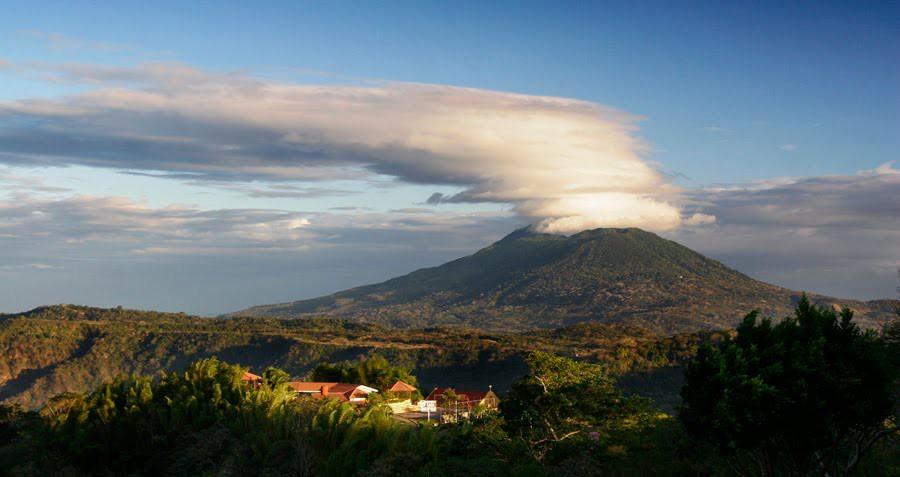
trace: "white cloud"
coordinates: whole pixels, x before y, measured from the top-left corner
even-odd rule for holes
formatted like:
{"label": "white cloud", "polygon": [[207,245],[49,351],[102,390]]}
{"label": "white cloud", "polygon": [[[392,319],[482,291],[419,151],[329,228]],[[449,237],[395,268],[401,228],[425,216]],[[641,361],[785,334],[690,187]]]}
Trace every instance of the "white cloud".
{"label": "white cloud", "polygon": [[51,265],[43,263],[26,263],[24,264],[8,264],[0,265],[0,271],[10,271],[33,270],[58,270],[64,268],[56,265]]}
{"label": "white cloud", "polygon": [[211,255],[294,254],[336,246],[342,240],[337,236],[353,231],[387,231],[409,233],[448,233],[454,228],[471,227],[500,218],[495,214],[424,214],[422,209],[400,209],[384,213],[348,213],[300,212],[270,209],[232,209],[204,210],[189,206],[176,204],[165,207],[154,207],[122,197],[77,196],[60,198],[48,198],[25,194],[12,201],[0,202],[0,244],[6,253],[5,260],[11,260],[27,250],[39,250],[48,258],[78,257],[86,259],[105,257],[129,257],[133,254],[194,254]]}
{"label": "white cloud", "polygon": [[[380,213],[361,207],[340,207],[328,212],[303,212],[252,208],[207,210],[185,205],[154,207],[121,197],[58,197],[18,191],[16,199],[0,202],[0,274],[15,274],[14,284],[0,292],[8,312],[40,304],[64,301],[112,305],[124,303],[162,309],[224,312],[255,304],[303,298],[388,278],[425,266],[431,266],[473,252],[524,223],[512,216],[494,213],[459,213],[452,210],[409,208]],[[752,275],[784,286],[845,297],[892,297],[900,251],[900,173],[889,164],[856,175],[778,179],[743,185],[686,192],[684,226],[665,235]]]}
{"label": "white cloud", "polygon": [[0,133],[0,161],[15,164],[59,165],[74,164],[239,181],[258,179],[271,181],[345,177],[363,172],[393,176],[408,183],[451,185],[463,190],[447,201],[509,203],[520,216],[539,223],[542,229],[566,233],[599,226],[638,226],[655,231],[678,227],[680,213],[669,197],[677,190],[641,156],[649,149],[635,134],[637,117],[593,103],[566,98],[534,96],[428,84],[385,83],[373,86],[317,86],[264,81],[241,75],[216,75],[178,64],[145,64],[130,68],[76,64],[59,65],[31,65],[56,79],[94,85],[93,91],[58,99],[30,99],[0,103],[0,122],[7,123],[6,133]]}
{"label": "white cloud", "polygon": [[21,194],[14,200],[0,202],[0,281],[0,312],[13,312],[48,303],[79,303],[106,306],[121,305],[208,314],[228,312],[256,304],[310,297],[389,278],[467,254],[524,224],[510,217],[491,213],[452,213],[426,214],[416,209],[380,213],[358,208],[328,212],[301,212],[267,209],[230,209],[204,210],[189,206],[154,207],[124,198],[83,196],[52,198],[34,194]]}
{"label": "white cloud", "polygon": [[[755,276],[786,286],[846,296],[891,296],[900,251],[900,173],[891,163],[855,175],[774,179],[732,186],[681,192],[644,157],[648,147],[636,136],[637,117],[588,102],[437,85],[387,83],[364,86],[313,86],[264,81],[237,74],[213,74],[177,64],[145,64],[133,68],[33,64],[26,67],[54,80],[89,85],[89,92],[69,97],[0,102],[0,162],[13,166],[0,170],[0,190],[12,199],[0,202],[0,257],[9,273],[41,272],[38,303],[46,302],[47,275],[68,276],[60,289],[84,282],[83,293],[130,283],[144,284],[142,273],[157,274],[154,285],[168,284],[172,273],[191,261],[195,278],[207,283],[205,303],[220,312],[269,301],[238,278],[224,278],[217,266],[257,279],[279,269],[270,285],[282,291],[281,299],[300,298],[290,291],[303,289],[307,296],[387,277],[475,251],[527,220],[545,232],[568,233],[588,228],[636,226],[658,231]],[[59,196],[70,191],[16,174],[15,166],[64,166],[75,164],[185,180],[258,197],[301,198],[356,195],[354,190],[294,183],[338,179],[383,181],[385,174],[403,182],[457,187],[458,193],[432,195],[428,204],[492,202],[512,205],[511,212],[462,213],[452,208],[406,207],[379,214],[364,203],[306,212],[253,208],[208,210],[182,205],[158,208],[123,197]],[[90,264],[104,264],[95,286],[79,279]],[[215,290],[224,285],[245,297],[226,306]],[[107,272],[136,267],[131,281],[107,278]],[[292,283],[295,277],[308,277],[306,289]],[[180,288],[171,296],[191,300]],[[16,300],[16,291],[1,299]],[[137,297],[148,293],[123,290]]]}
{"label": "white cloud", "polygon": [[548,217],[539,221],[535,227],[540,231],[554,233],[565,233],[601,227],[623,227],[638,226],[650,230],[668,230],[676,228],[681,222],[679,210],[668,203],[654,200],[645,196],[626,193],[610,192],[599,192],[591,194],[578,195],[549,200],[540,200],[526,201],[519,206],[519,210],[529,217]]}
{"label": "white cloud", "polygon": [[12,195],[24,193],[47,193],[52,194],[69,192],[71,190],[64,187],[48,185],[39,177],[21,174],[12,168],[8,167],[0,167],[0,193],[4,192]]}
{"label": "white cloud", "polygon": [[875,175],[896,175],[900,174],[900,170],[892,168],[897,161],[890,161],[883,164],[878,167],[873,171]]}
{"label": "white cloud", "polygon": [[783,144],[779,146],[779,148],[785,151],[791,152],[797,150],[798,146],[795,144]]}
{"label": "white cloud", "polygon": [[886,298],[893,296],[900,255],[900,172],[889,163],[872,170],[861,171],[857,174],[796,178],[780,178],[737,186],[712,188],[688,192],[685,208],[695,214],[684,222],[690,226],[701,225],[694,217],[714,217],[715,221],[702,227],[686,227],[667,235],[701,252],[721,259],[730,265],[755,277],[789,287],[847,297]]}
{"label": "white cloud", "polygon": [[701,213],[695,213],[683,221],[686,226],[697,226],[710,225],[716,223],[716,217],[712,215]]}

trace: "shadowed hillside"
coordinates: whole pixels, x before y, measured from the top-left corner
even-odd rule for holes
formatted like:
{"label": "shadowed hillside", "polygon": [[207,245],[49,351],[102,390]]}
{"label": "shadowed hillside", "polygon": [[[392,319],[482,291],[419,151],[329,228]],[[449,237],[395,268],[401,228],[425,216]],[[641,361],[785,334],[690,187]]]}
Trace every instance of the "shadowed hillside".
{"label": "shadowed hillside", "polygon": [[[698,343],[716,333],[660,337],[643,328],[617,325],[583,324],[559,330],[548,330],[528,334],[490,333],[457,327],[416,330],[388,329],[376,324],[318,320],[255,318],[221,319],[122,309],[104,309],[60,304],[13,315],[0,315],[0,401],[21,403],[29,407],[38,406],[57,393],[86,391],[121,374],[136,373],[150,375],[163,370],[179,370],[197,359],[214,356],[260,371],[268,366],[279,366],[294,376],[303,376],[317,364],[353,361],[376,353],[415,371],[423,388],[447,386],[478,388],[490,385],[502,392],[526,372],[521,356],[529,350],[541,350],[606,364],[612,372],[623,374],[676,365],[692,355]],[[653,394],[667,391],[650,390]]]}
{"label": "shadowed hillside", "polygon": [[[532,232],[528,228],[519,230],[472,255],[377,284],[359,287],[316,299],[249,308],[232,316],[331,317],[403,327],[454,325],[497,330],[520,330],[565,326],[585,321],[638,324],[659,332],[675,333],[734,326],[748,310],[757,309],[767,315],[782,316],[790,314],[801,293],[755,280],[676,243],[640,229],[595,229],[567,237]],[[847,305],[855,310],[860,324],[868,326],[891,315],[890,301],[864,302],[810,295],[818,303]]]}

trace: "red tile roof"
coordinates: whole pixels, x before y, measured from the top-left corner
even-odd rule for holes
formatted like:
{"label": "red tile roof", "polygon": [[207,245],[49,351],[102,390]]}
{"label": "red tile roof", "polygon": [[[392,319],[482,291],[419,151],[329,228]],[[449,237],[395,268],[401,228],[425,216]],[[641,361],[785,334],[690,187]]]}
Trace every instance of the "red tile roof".
{"label": "red tile roof", "polygon": [[397,382],[393,384],[389,391],[392,392],[415,392],[416,388],[402,381],[398,380]]}
{"label": "red tile roof", "polygon": [[[334,398],[343,401],[349,401],[355,397],[360,397],[356,392],[361,388],[366,388],[365,386],[357,384],[342,383],[334,382],[314,382],[292,381],[288,383],[296,392],[305,394],[317,399],[330,398]],[[364,389],[362,395],[368,394]]]}
{"label": "red tile roof", "polygon": [[241,378],[242,381],[256,382],[261,381],[264,379],[262,377],[249,372],[245,372]]}
{"label": "red tile roof", "polygon": [[329,390],[334,386],[340,384],[336,382],[311,382],[295,381],[291,381],[289,384],[295,391],[300,392],[320,392],[323,386],[328,386]]}

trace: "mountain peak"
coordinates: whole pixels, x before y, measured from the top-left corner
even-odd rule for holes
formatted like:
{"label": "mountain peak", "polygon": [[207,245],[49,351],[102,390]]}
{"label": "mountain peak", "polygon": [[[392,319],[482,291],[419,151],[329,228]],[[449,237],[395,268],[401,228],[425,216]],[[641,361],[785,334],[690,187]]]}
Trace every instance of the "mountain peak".
{"label": "mountain peak", "polygon": [[559,234],[547,232],[543,232],[539,230],[537,224],[532,224],[513,231],[497,242],[501,242],[533,237],[562,237],[582,239],[588,239],[602,237],[617,234],[625,236],[633,236],[637,235],[652,236],[656,236],[656,234],[635,227],[621,228],[605,227],[592,229],[588,229],[572,234]]}
{"label": "mountain peak", "polygon": [[[421,327],[439,325],[461,325],[484,329],[520,330],[560,327],[582,322],[619,322],[639,325],[667,333],[729,327],[738,323],[746,313],[756,309],[767,315],[785,316],[790,314],[796,292],[758,281],[672,241],[638,228],[601,228],[582,231],[569,237],[539,232],[530,225],[516,230],[497,242],[471,255],[435,267],[423,269],[380,283],[356,288],[314,299],[251,308],[233,315],[313,317],[325,316],[404,327]],[[860,322],[884,314],[864,303],[844,300],[845,304],[857,309]],[[813,297],[828,304],[827,297]]]}

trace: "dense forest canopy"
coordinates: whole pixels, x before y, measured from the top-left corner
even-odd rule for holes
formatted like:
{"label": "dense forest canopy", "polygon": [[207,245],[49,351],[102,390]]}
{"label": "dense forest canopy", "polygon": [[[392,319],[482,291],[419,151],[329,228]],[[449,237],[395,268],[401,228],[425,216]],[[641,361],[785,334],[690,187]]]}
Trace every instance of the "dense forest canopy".
{"label": "dense forest canopy", "polygon": [[[896,324],[879,334],[858,330],[848,310],[839,315],[803,301],[794,318],[774,324],[751,313],[733,337],[706,343],[688,365],[684,404],[675,417],[659,411],[647,399],[624,395],[614,386],[616,377],[604,366],[540,351],[526,352],[527,371],[503,396],[499,409],[447,424],[397,419],[379,400],[364,406],[295,395],[278,368],[267,368],[263,382],[256,386],[241,380],[246,368],[210,358],[190,363],[183,372],[120,376],[84,393],[61,393],[36,412],[13,406],[0,406],[0,470],[9,475],[469,475],[532,476],[675,475],[900,475],[897,424],[897,373],[900,356],[894,334]],[[317,371],[374,379],[399,373],[415,383],[416,376],[378,356]],[[834,441],[862,438],[866,445]]]}
{"label": "dense forest canopy", "polygon": [[[0,318],[4,404],[0,408],[0,469],[11,475],[491,475],[900,475],[898,423],[898,373],[900,369],[899,320],[877,331],[857,327],[852,312],[817,306],[803,298],[792,317],[777,322],[751,313],[736,330],[661,336],[640,326],[590,323],[524,334],[489,332],[453,327],[403,331],[366,323],[258,318],[213,319],[174,314],[68,306],[47,307]],[[459,385],[467,378],[480,387],[505,377],[499,408],[440,425],[395,418],[381,396],[364,406],[298,396],[287,382],[297,378],[348,381],[385,388],[398,379],[419,387],[416,397],[427,394],[432,383]],[[250,385],[240,379],[249,368],[263,376],[260,385]],[[680,389],[683,402],[671,397]]]}
{"label": "dense forest canopy", "polygon": [[897,386],[900,370],[895,343],[891,345],[889,333],[864,332],[852,321],[853,312],[846,308],[839,313],[831,309],[817,307],[805,299],[798,304],[794,316],[775,324],[769,319],[759,319],[757,312],[750,313],[738,328],[734,339],[727,339],[717,346],[703,345],[687,370],[680,417],[690,435],[718,447],[736,470],[765,475],[851,475],[865,453],[882,439],[897,434]]}
{"label": "dense forest canopy", "polygon": [[265,318],[210,319],[179,314],[63,305],[39,308],[23,314],[0,316],[0,400],[20,403],[28,407],[39,406],[52,396],[67,391],[86,391],[121,374],[153,374],[161,370],[178,371],[197,359],[215,356],[227,361],[242,363],[258,373],[273,365],[296,377],[303,377],[320,364],[343,366],[375,353],[398,365],[414,371],[423,387],[452,386],[464,388],[493,386],[504,391],[527,370],[523,358],[528,351],[541,350],[602,364],[613,374],[629,376],[625,381],[639,390],[649,391],[671,407],[676,399],[678,382],[667,383],[667,389],[647,389],[653,386],[644,376],[645,372],[665,370],[685,362],[702,341],[721,339],[725,332],[704,332],[666,337],[637,326],[585,323],[562,329],[526,333],[492,333],[457,327],[399,330],[374,324],[324,320],[300,320]]}

